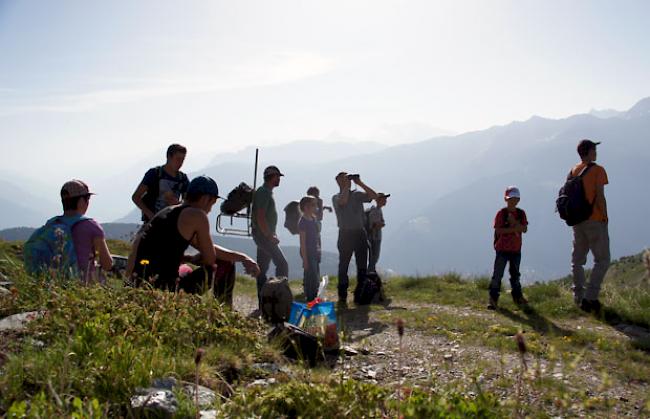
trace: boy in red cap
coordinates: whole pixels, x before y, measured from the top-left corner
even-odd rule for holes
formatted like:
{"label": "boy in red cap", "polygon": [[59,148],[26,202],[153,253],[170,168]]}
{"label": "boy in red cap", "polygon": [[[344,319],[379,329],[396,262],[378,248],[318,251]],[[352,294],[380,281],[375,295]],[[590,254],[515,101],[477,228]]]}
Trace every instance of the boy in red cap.
{"label": "boy in red cap", "polygon": [[489,303],[487,308],[493,310],[497,309],[503,275],[507,263],[509,266],[512,300],[518,305],[523,305],[528,303],[523,295],[520,282],[520,271],[522,234],[527,232],[527,218],[525,212],[517,206],[520,200],[520,190],[514,186],[509,186],[505,192],[505,199],[507,206],[498,211],[494,220],[494,227],[495,231],[494,246],[496,253],[492,278],[489,288]]}

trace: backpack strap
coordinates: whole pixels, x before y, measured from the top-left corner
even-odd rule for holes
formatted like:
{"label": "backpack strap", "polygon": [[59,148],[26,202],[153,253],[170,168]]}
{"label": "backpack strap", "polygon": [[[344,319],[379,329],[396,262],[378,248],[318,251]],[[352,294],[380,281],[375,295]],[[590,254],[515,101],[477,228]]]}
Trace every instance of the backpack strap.
{"label": "backpack strap", "polygon": [[594,162],[587,164],[587,166],[581,170],[581,171],[577,176],[573,176],[573,170],[570,170],[570,171],[567,177],[567,180],[570,180],[575,177],[581,178],[584,177],[590,168],[596,165]]}

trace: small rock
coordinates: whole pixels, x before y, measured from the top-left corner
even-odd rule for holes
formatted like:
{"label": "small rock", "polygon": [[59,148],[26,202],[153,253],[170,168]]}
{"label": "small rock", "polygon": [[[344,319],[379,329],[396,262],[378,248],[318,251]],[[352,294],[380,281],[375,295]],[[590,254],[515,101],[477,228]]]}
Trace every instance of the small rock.
{"label": "small rock", "polygon": [[173,390],[178,384],[177,385],[177,380],[173,377],[167,377],[165,378],[161,378],[153,380],[151,386],[154,388],[170,390]]}
{"label": "small rock", "polygon": [[[210,390],[211,389],[198,385],[198,407],[208,407],[212,405],[216,399],[216,395],[214,391]],[[186,384],[183,388],[185,392],[190,398],[191,400],[195,401],[195,386],[191,384]]]}
{"label": "small rock", "polygon": [[375,353],[378,356],[385,356],[386,354],[386,353],[382,351],[379,351]]}
{"label": "small rock", "polygon": [[38,349],[42,349],[45,347],[45,343],[42,341],[36,339],[30,338],[26,341],[29,342],[34,348]]}
{"label": "small rock", "polygon": [[278,364],[265,362],[266,363],[255,363],[250,366],[254,369],[260,370],[271,373],[276,373],[281,371],[281,368],[277,365]]}
{"label": "small rock", "polygon": [[354,356],[359,354],[359,351],[349,346],[345,346],[341,348],[346,356]]}
{"label": "small rock", "polygon": [[377,372],[373,370],[368,370],[366,373],[366,375],[370,378],[376,378],[377,374]]}
{"label": "small rock", "polygon": [[9,290],[1,286],[0,287],[0,295],[9,295],[12,293]]}
{"label": "small rock", "polygon": [[31,311],[12,315],[4,318],[0,322],[0,331],[9,330],[15,330],[19,331],[24,329],[29,322],[43,315],[43,312],[35,311]]}
{"label": "small rock", "polygon": [[248,385],[247,387],[261,386],[265,387],[276,383],[276,379],[274,378],[271,378],[267,379],[260,379],[256,380]]}
{"label": "small rock", "polygon": [[217,415],[216,417],[217,413],[216,410],[202,410],[198,413],[200,414],[200,419],[216,419]]}
{"label": "small rock", "polygon": [[451,353],[448,353],[444,354],[443,358],[446,360],[450,360],[454,357],[453,356]]}
{"label": "small rock", "polygon": [[158,417],[170,418],[174,416],[178,407],[178,402],[172,391],[163,389],[153,388],[141,389],[138,391],[140,394],[132,397],[130,401],[132,410],[136,411],[136,416],[141,413],[145,415],[152,414]]}

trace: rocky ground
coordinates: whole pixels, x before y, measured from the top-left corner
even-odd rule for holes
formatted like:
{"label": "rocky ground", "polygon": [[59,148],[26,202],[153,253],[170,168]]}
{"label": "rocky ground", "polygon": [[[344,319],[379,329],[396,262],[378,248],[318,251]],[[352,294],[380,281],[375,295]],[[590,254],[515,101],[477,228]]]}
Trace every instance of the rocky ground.
{"label": "rocky ground", "polygon": [[[387,318],[399,318],[400,312],[424,310],[434,316],[445,312],[459,317],[475,316],[487,326],[495,322],[497,314],[490,311],[481,312],[471,309],[440,305],[420,305],[402,301],[392,301],[385,305],[354,307],[336,311],[343,326],[345,355],[334,364],[331,373],[343,379],[350,378],[396,387],[401,382],[403,388],[422,386],[443,389],[449,386],[461,386],[470,396],[487,389],[499,395],[504,403],[514,403],[517,382],[520,382],[521,402],[559,416],[588,414],[584,404],[561,399],[562,388],[567,392],[581,393],[583,400],[590,400],[594,403],[610,403],[612,416],[638,417],[648,399],[649,389],[647,383],[618,381],[605,376],[587,361],[583,360],[571,365],[561,361],[553,362],[526,354],[527,371],[522,374],[522,360],[519,354],[463,342],[462,331],[439,333],[407,327],[401,343],[394,323]],[[597,328],[608,336],[628,338],[626,334],[611,327],[595,326],[588,321],[580,321],[567,325],[557,327],[586,328]],[[235,309],[249,316],[256,308],[256,300],[246,295],[240,295],[235,298]],[[543,380],[559,390],[556,400],[548,400],[548,393],[535,390],[531,384],[536,380]]]}

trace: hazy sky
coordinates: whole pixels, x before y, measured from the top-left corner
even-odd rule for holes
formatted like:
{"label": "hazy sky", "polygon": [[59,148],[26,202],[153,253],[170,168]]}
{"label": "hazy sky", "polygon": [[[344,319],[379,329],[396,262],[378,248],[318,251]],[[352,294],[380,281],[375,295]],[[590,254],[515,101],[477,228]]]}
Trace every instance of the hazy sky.
{"label": "hazy sky", "polygon": [[189,146],[187,171],[195,170],[215,154],[254,144],[264,145],[301,139],[334,139],[342,137],[393,143],[425,139],[442,131],[463,132],[529,118],[533,114],[549,117],[562,117],[596,108],[626,109],[650,93],[650,2],[646,1],[352,1],[160,1],[61,1],[0,0],[0,132],[5,168],[59,184],[71,177],[82,178],[124,169],[175,140]]}

